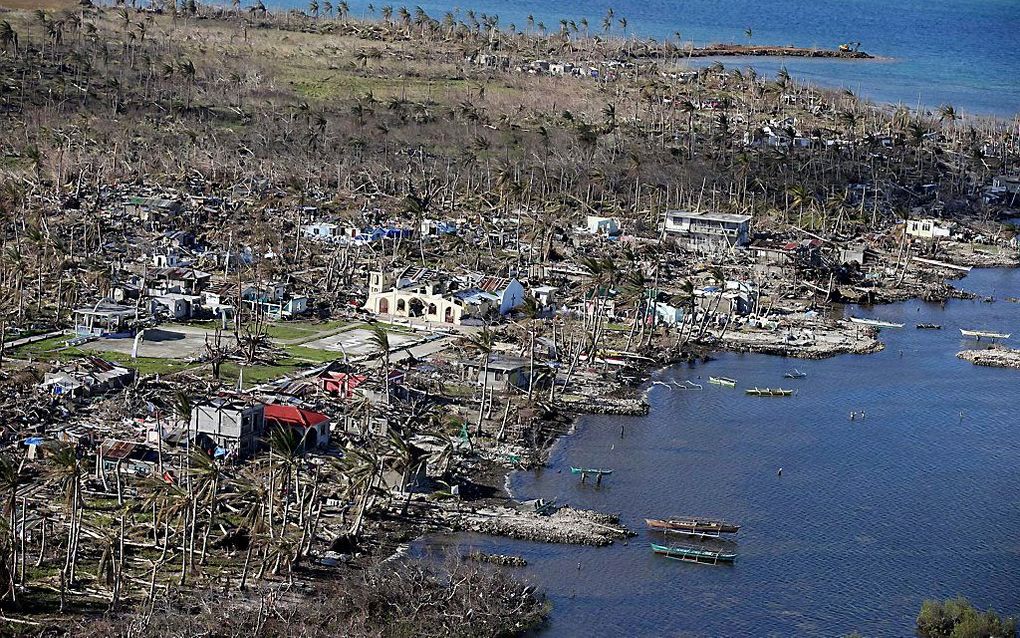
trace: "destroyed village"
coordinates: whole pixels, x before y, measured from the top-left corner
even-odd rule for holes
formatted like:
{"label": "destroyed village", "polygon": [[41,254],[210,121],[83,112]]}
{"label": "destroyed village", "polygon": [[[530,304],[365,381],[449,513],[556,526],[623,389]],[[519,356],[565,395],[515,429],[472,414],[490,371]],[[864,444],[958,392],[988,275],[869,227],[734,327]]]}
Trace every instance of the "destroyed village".
{"label": "destroyed village", "polygon": [[[699,52],[681,41],[642,38],[584,23],[516,24],[473,11],[431,15],[421,8],[381,6],[356,14],[340,1],[288,7],[165,1],[117,3],[0,0],[0,91],[0,635],[38,636],[512,636],[538,631],[571,603],[524,569],[542,553],[577,546],[559,565],[557,579],[599,580],[590,558],[629,548],[651,562],[645,526],[713,537],[737,526],[670,515],[729,513],[725,499],[666,500],[634,519],[606,498],[635,471],[623,451],[662,402],[720,395],[751,424],[756,410],[807,411],[807,375],[831,361],[902,363],[885,345],[899,323],[882,320],[882,308],[906,304],[966,313],[1016,308],[1020,288],[978,295],[959,284],[968,273],[1020,264],[1020,135],[1016,120],[962,114],[951,105],[920,109],[874,103],[855,94],[728,64],[680,65]],[[950,323],[953,370],[1019,375],[1020,351],[1008,348],[1009,326],[963,320],[967,342]],[[734,550],[666,536],[654,552],[693,562],[732,562]],[[607,433],[605,449],[572,458],[559,445],[587,418]],[[571,490],[558,499],[509,487],[554,479]],[[779,368],[776,380],[739,379],[739,360]],[[762,472],[765,483],[797,479],[793,461],[775,461]],[[869,416],[839,406],[838,428],[874,427]],[[700,418],[692,409],[669,426],[678,431]],[[832,393],[861,377],[859,372],[828,382]],[[920,309],[899,334],[920,335]],[[657,561],[677,581],[686,565]],[[692,572],[727,577],[715,567]]]}

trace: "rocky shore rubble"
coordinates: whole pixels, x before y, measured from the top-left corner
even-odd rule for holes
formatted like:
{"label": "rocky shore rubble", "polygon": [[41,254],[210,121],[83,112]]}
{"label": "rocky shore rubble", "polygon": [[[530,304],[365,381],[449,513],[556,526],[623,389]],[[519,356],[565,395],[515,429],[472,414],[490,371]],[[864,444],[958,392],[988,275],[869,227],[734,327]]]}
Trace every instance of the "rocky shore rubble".
{"label": "rocky shore rubble", "polygon": [[560,402],[563,408],[572,412],[587,414],[594,414],[628,416],[642,416],[648,414],[649,406],[646,400],[642,398],[612,398],[587,395],[579,398],[563,398]]}
{"label": "rocky shore rubble", "polygon": [[474,551],[466,555],[466,558],[478,562],[483,562],[502,566],[513,567],[524,567],[528,565],[527,560],[519,556],[500,554],[490,554],[478,551]]}
{"label": "rocky shore rubble", "polygon": [[1020,369],[1020,350],[1004,348],[990,348],[979,350],[968,350],[962,351],[957,354],[958,358],[968,361],[976,365],[984,366]]}
{"label": "rocky shore rubble", "polygon": [[828,358],[840,354],[864,354],[878,352],[884,348],[884,344],[877,339],[877,330],[846,322],[840,322],[834,325],[822,324],[772,330],[746,328],[739,331],[728,331],[722,334],[719,345],[728,350],[810,359]]}
{"label": "rocky shore rubble", "polygon": [[520,510],[509,507],[496,507],[466,512],[460,515],[459,526],[464,530],[486,534],[540,542],[600,546],[610,545],[615,541],[636,535],[621,524],[618,516],[594,511],[577,509],[566,506],[551,512],[536,510]]}

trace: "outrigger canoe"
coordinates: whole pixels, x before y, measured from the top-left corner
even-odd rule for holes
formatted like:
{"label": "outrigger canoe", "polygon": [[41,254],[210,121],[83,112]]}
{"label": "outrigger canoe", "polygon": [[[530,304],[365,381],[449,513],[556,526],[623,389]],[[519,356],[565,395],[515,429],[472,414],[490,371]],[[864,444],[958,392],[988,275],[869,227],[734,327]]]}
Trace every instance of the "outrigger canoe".
{"label": "outrigger canoe", "polygon": [[652,529],[663,531],[667,530],[678,531],[734,533],[740,529],[739,525],[719,520],[705,519],[694,517],[682,517],[671,519],[645,519],[647,526]]}
{"label": "outrigger canoe", "polygon": [[725,386],[730,387],[735,387],[737,380],[725,377],[719,377],[709,376],[709,382],[713,384]]}
{"label": "outrigger canoe", "polygon": [[734,553],[725,553],[717,551],[678,546],[676,547],[670,547],[659,545],[652,543],[651,547],[654,552],[672,559],[705,564],[716,564],[722,562],[733,562],[737,555]]}
{"label": "outrigger canoe", "polygon": [[758,387],[745,389],[745,393],[749,395],[764,397],[783,397],[792,396],[795,390],[790,390],[779,388],[759,388]]}
{"label": "outrigger canoe", "polygon": [[849,320],[854,323],[875,327],[898,328],[902,328],[905,324],[879,320],[855,317],[851,316]]}
{"label": "outrigger canoe", "polygon": [[986,331],[976,330],[960,329],[962,336],[975,337],[979,340],[982,338],[997,339],[1009,339],[1012,333],[1001,333]]}

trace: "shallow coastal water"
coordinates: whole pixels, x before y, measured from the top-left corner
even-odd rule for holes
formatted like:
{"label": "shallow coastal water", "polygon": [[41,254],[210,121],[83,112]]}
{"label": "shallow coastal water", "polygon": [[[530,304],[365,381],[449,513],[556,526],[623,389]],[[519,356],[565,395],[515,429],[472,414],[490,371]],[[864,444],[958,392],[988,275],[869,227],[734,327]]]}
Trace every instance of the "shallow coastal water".
{"label": "shallow coastal water", "polygon": [[[856,630],[869,637],[912,635],[916,613],[923,598],[965,595],[979,607],[1020,615],[1020,424],[1016,404],[1020,371],[978,367],[955,358],[956,351],[977,345],[960,337],[959,327],[1004,330],[1020,340],[1020,304],[952,300],[945,305],[910,302],[850,312],[908,324],[905,328],[882,330],[887,348],[879,354],[806,361],[756,355],[723,354],[710,363],[661,371],[656,379],[692,380],[705,385],[701,392],[650,388],[651,412],[646,418],[588,417],[555,447],[547,469],[512,475],[511,488],[519,499],[540,497],[620,513],[624,522],[640,534],[628,543],[601,548],[550,545],[471,535],[429,539],[415,546],[415,553],[469,545],[488,552],[520,554],[530,562],[520,573],[547,592],[555,608],[545,636],[604,636],[843,635]],[[739,555],[736,565],[715,567],[680,563],[652,555],[647,544],[662,537],[643,530],[643,518],[684,514],[715,515],[744,525],[732,547]],[[1020,296],[1020,270],[976,270],[959,286],[985,295]],[[614,468],[601,489],[582,484],[568,472],[570,464]],[[754,385],[798,388],[793,398],[751,398],[741,389]],[[707,384],[709,374],[739,379],[736,390]],[[809,374],[800,381],[782,379],[782,373],[795,367]],[[941,331],[916,330],[914,323],[942,323]],[[866,411],[866,417],[848,420],[851,411]]]}
{"label": "shallow coastal water", "polygon": [[[1015,0],[958,0],[954,2],[933,2],[926,0],[771,0],[764,2],[753,0],[623,0],[597,3],[586,0],[514,0],[423,0],[405,5],[413,12],[418,5],[438,21],[449,11],[464,20],[469,12],[499,16],[501,27],[529,31],[528,16],[534,16],[533,32],[542,21],[548,31],[559,31],[561,19],[589,22],[588,33],[603,34],[602,19],[608,7],[627,21],[626,36],[677,39],[699,45],[715,42],[748,42],[745,29],[752,29],[751,42],[759,44],[789,44],[832,49],[844,42],[861,42],[861,48],[884,59],[880,61],[852,61],[803,59],[728,59],[727,66],[743,67],[749,64],[771,76],[783,65],[798,79],[851,90],[876,100],[932,108],[947,102],[968,113],[1014,116],[1020,109],[1020,56],[1016,42],[1020,29],[1020,3]],[[350,3],[352,16],[379,18],[383,3],[360,0]],[[307,8],[305,0],[279,0],[266,4]],[[609,35],[625,35],[616,20]],[[401,3],[392,3],[395,18]]]}

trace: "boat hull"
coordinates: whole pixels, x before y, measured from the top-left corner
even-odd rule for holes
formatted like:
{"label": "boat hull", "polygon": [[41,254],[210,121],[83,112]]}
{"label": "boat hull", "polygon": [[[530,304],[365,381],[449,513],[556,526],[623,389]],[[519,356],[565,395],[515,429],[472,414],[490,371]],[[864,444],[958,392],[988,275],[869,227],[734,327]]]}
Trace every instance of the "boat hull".
{"label": "boat hull", "polygon": [[735,561],[737,554],[719,552],[688,547],[669,547],[655,544],[651,544],[653,551],[657,554],[666,556],[674,559],[707,564],[714,564],[722,562],[730,563]]}
{"label": "boat hull", "polygon": [[751,388],[745,390],[745,393],[749,395],[763,397],[788,397],[793,395],[794,391],[779,388],[775,389],[767,388]]}
{"label": "boat hull", "polygon": [[960,329],[961,335],[969,337],[996,339],[1009,339],[1012,333],[999,333],[983,331]]}
{"label": "boat hull", "polygon": [[687,518],[683,519],[645,519],[648,527],[655,530],[668,531],[686,531],[702,533],[737,533],[741,526],[734,524],[722,521]]}
{"label": "boat hull", "polygon": [[860,318],[851,316],[849,320],[853,323],[875,327],[896,328],[902,328],[905,324]]}

